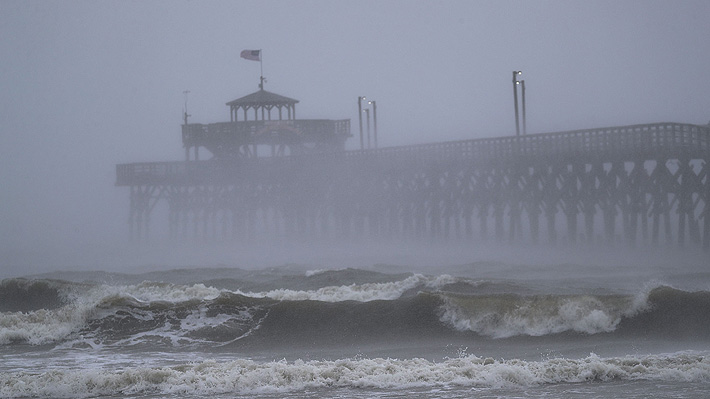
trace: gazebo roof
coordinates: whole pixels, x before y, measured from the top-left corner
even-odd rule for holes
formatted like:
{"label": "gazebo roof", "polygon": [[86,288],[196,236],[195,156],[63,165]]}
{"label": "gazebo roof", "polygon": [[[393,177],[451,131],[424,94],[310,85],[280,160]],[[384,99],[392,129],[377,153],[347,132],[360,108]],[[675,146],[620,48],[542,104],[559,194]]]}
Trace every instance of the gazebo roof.
{"label": "gazebo roof", "polygon": [[225,104],[231,107],[243,107],[247,108],[252,107],[256,107],[272,105],[274,106],[293,105],[300,101],[261,89],[253,93],[227,103]]}

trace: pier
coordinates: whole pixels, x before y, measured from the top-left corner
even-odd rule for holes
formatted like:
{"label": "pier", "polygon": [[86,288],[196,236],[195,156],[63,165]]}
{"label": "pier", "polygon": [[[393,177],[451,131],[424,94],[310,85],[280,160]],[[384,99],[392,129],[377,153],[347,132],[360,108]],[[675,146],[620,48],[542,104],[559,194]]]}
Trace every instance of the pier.
{"label": "pier", "polygon": [[[231,122],[182,125],[182,138],[186,156],[184,161],[118,164],[116,185],[130,188],[128,227],[132,241],[149,240],[155,207],[167,207],[168,238],[175,240],[242,240],[257,239],[320,240],[421,240],[475,242],[490,241],[546,245],[659,246],[710,248],[710,127],[680,123],[656,123],[488,138],[395,147],[345,151],[345,142],[350,136],[350,120],[295,120],[295,100],[262,90],[229,103]],[[199,149],[209,156],[201,160]]]}

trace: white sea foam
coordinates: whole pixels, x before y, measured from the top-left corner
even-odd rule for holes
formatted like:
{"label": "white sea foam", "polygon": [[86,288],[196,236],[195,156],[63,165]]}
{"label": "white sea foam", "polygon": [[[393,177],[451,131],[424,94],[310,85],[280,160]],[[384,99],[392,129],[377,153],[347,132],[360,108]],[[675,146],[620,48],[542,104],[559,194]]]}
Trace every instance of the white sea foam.
{"label": "white sea foam", "polygon": [[12,342],[25,342],[35,345],[45,344],[59,341],[80,330],[90,318],[102,316],[99,310],[101,304],[113,299],[130,298],[138,302],[168,301],[173,302],[185,301],[193,299],[212,299],[217,297],[221,291],[199,284],[188,286],[145,282],[137,285],[123,286],[98,285],[79,292],[75,290],[68,294],[68,304],[62,307],[50,310],[42,309],[29,312],[0,312],[0,345],[5,345]]}
{"label": "white sea foam", "polygon": [[106,395],[143,395],[147,394],[196,395],[211,395],[228,393],[289,392],[307,389],[330,388],[357,388],[396,389],[422,387],[491,387],[496,388],[533,386],[542,384],[573,383],[593,381],[628,380],[700,382],[710,379],[710,356],[697,353],[679,353],[675,354],[611,358],[601,358],[593,354],[583,359],[556,358],[542,361],[506,360],[468,356],[437,362],[420,359],[346,359],[331,361],[279,361],[262,363],[244,359],[227,362],[208,361],[171,367],[88,368],[76,370],[58,369],[41,373],[17,372],[0,374],[0,397],[82,397]]}
{"label": "white sea foam", "polygon": [[178,285],[166,283],[145,282],[135,285],[111,288],[107,288],[123,295],[131,296],[142,302],[164,301],[173,302],[181,302],[195,299],[204,300],[209,300],[217,297],[221,294],[222,290],[212,287],[208,287],[203,284],[185,285]]}
{"label": "white sea foam", "polygon": [[538,336],[572,331],[590,334],[614,331],[622,318],[634,315],[648,306],[648,289],[644,293],[634,297],[612,296],[546,296],[520,297],[508,295],[482,299],[478,297],[465,297],[447,296],[441,308],[440,320],[460,331],[473,331],[483,335],[500,338],[522,335]]}
{"label": "white sea foam", "polygon": [[305,272],[305,276],[310,277],[324,273],[330,271],[336,271],[345,270],[343,269],[317,269],[313,270],[308,270]]}
{"label": "white sea foam", "polygon": [[14,341],[25,342],[36,345],[44,344],[60,340],[80,328],[91,315],[97,303],[105,296],[101,287],[94,287],[81,294],[74,292],[67,294],[68,304],[59,308],[49,310],[43,309],[27,312],[0,312],[0,344],[7,344]]}
{"label": "white sea foam", "polygon": [[279,289],[262,292],[235,292],[243,295],[253,297],[265,297],[280,300],[298,301],[303,300],[312,300],[328,302],[351,301],[357,301],[364,302],[378,300],[393,300],[398,298],[405,292],[421,285],[429,289],[437,290],[445,285],[453,283],[456,279],[448,275],[442,275],[434,277],[430,277],[419,274],[415,274],[400,281],[381,283],[370,283],[323,287],[316,290],[301,290]]}

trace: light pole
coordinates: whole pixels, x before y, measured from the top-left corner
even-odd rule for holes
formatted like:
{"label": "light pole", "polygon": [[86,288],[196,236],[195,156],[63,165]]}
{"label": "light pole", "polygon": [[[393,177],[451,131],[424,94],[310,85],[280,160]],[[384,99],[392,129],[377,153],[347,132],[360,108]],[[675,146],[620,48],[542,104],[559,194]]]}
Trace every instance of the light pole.
{"label": "light pole", "polygon": [[192,115],[189,115],[187,109],[188,94],[191,92],[188,90],[184,90],[183,93],[185,98],[184,103],[184,114],[183,116],[184,120],[184,124],[187,125],[188,123],[188,117]]}
{"label": "light pole", "polygon": [[370,112],[369,108],[367,109],[365,109],[364,112],[366,113],[367,131],[367,148],[369,149],[371,148],[371,144],[370,137],[371,137],[370,132]]}
{"label": "light pole", "polygon": [[361,149],[364,149],[364,140],[363,136],[362,119],[362,111],[363,113],[362,106],[362,100],[365,100],[365,96],[359,96],[358,99],[358,105],[359,125],[360,141],[361,145]]}
{"label": "light pole", "polygon": [[377,112],[376,101],[372,100],[372,101],[367,102],[372,105],[373,113],[374,134],[374,147],[378,149],[378,139],[377,118]]}
{"label": "light pole", "polygon": [[[188,94],[191,92],[188,90],[184,90],[183,93],[185,97],[184,113],[183,116],[184,120],[184,124],[183,129],[187,129],[188,121],[189,116],[192,116],[188,114],[187,108]],[[185,150],[185,160],[189,162],[190,152],[190,147],[186,145]],[[196,149],[196,156],[197,154],[197,147],[195,147]]]}
{"label": "light pole", "polygon": [[519,118],[518,105],[517,86],[519,83],[517,80],[517,76],[522,74],[522,71],[512,71],[512,78],[514,94],[514,106],[515,112],[516,132],[516,136],[519,136],[520,134]]}
{"label": "light pole", "polygon": [[522,95],[522,111],[523,131],[523,135],[526,135],[526,101],[525,90],[526,92],[525,84],[525,80],[521,80],[520,82]]}

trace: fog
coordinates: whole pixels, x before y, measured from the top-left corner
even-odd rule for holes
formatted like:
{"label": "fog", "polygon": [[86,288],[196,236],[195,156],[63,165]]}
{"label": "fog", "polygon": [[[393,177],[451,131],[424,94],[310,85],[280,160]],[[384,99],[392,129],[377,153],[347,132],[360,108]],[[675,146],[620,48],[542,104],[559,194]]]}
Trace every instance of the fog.
{"label": "fog", "polygon": [[[444,248],[432,252],[382,248],[272,247],[263,242],[249,255],[236,249],[218,254],[212,248],[196,245],[175,253],[166,242],[137,248],[128,245],[128,189],[114,186],[116,163],[184,160],[180,131],[186,90],[191,123],[228,122],[230,113],[225,103],[257,90],[260,64],[239,58],[241,49],[262,49],[266,90],[299,100],[297,117],[311,119],[350,119],[353,133],[357,128],[357,96],[377,100],[380,147],[511,135],[515,133],[511,87],[511,70],[522,70],[527,90],[527,126],[530,133],[656,122],[709,123],[710,81],[707,77],[710,3],[706,1],[597,1],[591,2],[523,1],[305,1],[258,1],[162,1],[140,2],[96,1],[0,1],[0,267],[0,277],[59,269],[141,268],[145,265],[261,264],[294,262],[335,263],[346,257],[365,263],[394,262],[399,252],[401,262],[436,263],[438,254],[446,254],[444,262],[471,260],[471,254]],[[346,148],[357,149],[358,137],[352,137]],[[478,256],[496,258],[495,249]]]}

